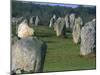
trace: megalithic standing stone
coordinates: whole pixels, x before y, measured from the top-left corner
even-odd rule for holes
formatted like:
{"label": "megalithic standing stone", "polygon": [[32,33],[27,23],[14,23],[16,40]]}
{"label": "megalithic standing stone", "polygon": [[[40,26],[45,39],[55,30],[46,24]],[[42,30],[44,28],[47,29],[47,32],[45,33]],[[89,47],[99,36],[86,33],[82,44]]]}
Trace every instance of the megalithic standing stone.
{"label": "megalithic standing stone", "polygon": [[73,38],[73,42],[76,44],[80,42],[81,31],[81,27],[83,23],[83,22],[81,17],[77,17],[76,19],[75,17],[75,25],[73,27],[72,34]]}
{"label": "megalithic standing stone", "polygon": [[63,30],[65,25],[65,19],[60,17],[59,17],[55,23],[54,26],[54,31],[56,31],[56,33],[57,37],[61,36],[63,34]]}
{"label": "megalithic standing stone", "polygon": [[35,24],[35,16],[31,16],[33,17],[30,17],[29,24],[33,27]]}
{"label": "megalithic standing stone", "polygon": [[67,28],[71,27],[69,25],[69,18],[67,14],[65,17],[66,28]]}
{"label": "megalithic standing stone", "polygon": [[51,28],[53,26],[56,19],[56,15],[52,15],[54,16],[50,19],[49,28]]}
{"label": "megalithic standing stone", "polygon": [[35,22],[35,26],[38,26],[39,21],[40,21],[38,16],[36,16]]}
{"label": "megalithic standing stone", "polygon": [[33,21],[33,17],[34,17],[33,15],[30,19],[30,24],[31,24],[35,23]]}
{"label": "megalithic standing stone", "polygon": [[94,55],[96,51],[96,21],[94,18],[93,20],[87,23],[82,27],[81,32],[81,40],[80,51],[80,55],[84,55],[82,56],[88,55],[93,53]]}
{"label": "megalithic standing stone", "polygon": [[70,14],[69,18],[70,20],[70,28],[72,31],[75,21],[75,14],[73,13],[74,14]]}
{"label": "megalithic standing stone", "polygon": [[50,21],[49,28],[51,28],[53,24],[53,18],[51,18]]}

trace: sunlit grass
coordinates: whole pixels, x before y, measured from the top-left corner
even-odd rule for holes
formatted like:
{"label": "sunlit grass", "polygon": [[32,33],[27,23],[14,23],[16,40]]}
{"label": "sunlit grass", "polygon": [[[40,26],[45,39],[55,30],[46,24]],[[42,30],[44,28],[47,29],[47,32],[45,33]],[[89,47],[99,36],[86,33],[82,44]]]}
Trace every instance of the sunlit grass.
{"label": "sunlit grass", "polygon": [[72,40],[71,33],[66,38],[56,37],[56,35],[54,31],[53,32],[53,28],[48,28],[48,26],[37,26],[39,27],[34,27],[34,28],[36,32],[36,36],[38,37],[47,43],[48,47],[47,50],[46,57],[44,65],[44,72],[58,71],[62,71],[75,70],[80,70],[91,69],[95,69],[96,67],[96,65],[95,58],[80,57],[79,54],[80,50],[80,46],[79,44],[77,45],[74,44]]}

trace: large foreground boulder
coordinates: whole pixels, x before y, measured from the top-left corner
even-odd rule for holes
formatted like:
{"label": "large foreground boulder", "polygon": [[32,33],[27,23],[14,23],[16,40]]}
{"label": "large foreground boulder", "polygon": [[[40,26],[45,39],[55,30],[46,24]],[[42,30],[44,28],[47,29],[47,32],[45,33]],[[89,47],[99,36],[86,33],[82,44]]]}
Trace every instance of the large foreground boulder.
{"label": "large foreground boulder", "polygon": [[80,50],[80,54],[84,56],[84,55],[88,55],[93,53],[94,54],[95,54],[96,48],[96,21],[94,18],[93,20],[85,24],[83,28],[82,26],[81,35],[81,43]]}
{"label": "large foreground boulder", "polygon": [[13,46],[12,44],[12,57],[11,64],[12,62],[11,67],[12,74],[17,73],[29,73],[38,72],[42,72],[43,68],[44,61],[46,52],[46,48],[47,48],[46,44],[40,40],[34,37],[35,38],[29,37],[25,38],[23,38],[19,40],[15,43],[14,44]]}
{"label": "large foreground boulder", "polygon": [[59,17],[54,24],[54,31],[56,31],[57,38],[58,37],[62,35],[65,35],[65,28],[64,30],[65,26],[65,19],[60,17]]}
{"label": "large foreground boulder", "polygon": [[74,24],[72,34],[73,38],[73,42],[76,44],[78,44],[80,42],[81,32],[81,27],[83,24],[82,18],[81,17],[77,17],[76,19],[75,17],[75,26]]}

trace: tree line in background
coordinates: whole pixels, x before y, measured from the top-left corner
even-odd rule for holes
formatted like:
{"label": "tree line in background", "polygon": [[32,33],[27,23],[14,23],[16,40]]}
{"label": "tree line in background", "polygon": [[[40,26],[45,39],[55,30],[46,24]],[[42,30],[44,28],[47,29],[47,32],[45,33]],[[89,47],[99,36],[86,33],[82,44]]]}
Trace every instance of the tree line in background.
{"label": "tree line in background", "polygon": [[40,21],[39,24],[42,25],[49,25],[50,18],[55,14],[57,17],[65,17],[66,14],[74,13],[78,14],[82,17],[83,21],[83,22],[87,22],[91,20],[95,17],[96,17],[96,7],[95,6],[93,7],[83,7],[83,5],[79,5],[79,7],[75,8],[68,7],[56,6],[52,6],[46,5],[36,4],[33,2],[29,2],[17,1],[13,0],[12,2],[11,0],[11,10],[12,14],[11,12],[12,15],[10,16],[14,17],[18,17],[23,16],[24,17],[35,16],[39,16]]}

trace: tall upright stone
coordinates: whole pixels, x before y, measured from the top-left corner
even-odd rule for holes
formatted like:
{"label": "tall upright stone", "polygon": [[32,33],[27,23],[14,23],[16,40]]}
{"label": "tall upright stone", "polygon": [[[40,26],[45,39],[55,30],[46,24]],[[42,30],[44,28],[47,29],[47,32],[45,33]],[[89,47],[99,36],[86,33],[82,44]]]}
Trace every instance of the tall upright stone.
{"label": "tall upright stone", "polygon": [[52,15],[54,16],[50,19],[49,28],[51,28],[53,26],[56,19],[56,15]]}
{"label": "tall upright stone", "polygon": [[35,16],[31,16],[29,22],[29,24],[33,27],[35,24]]}
{"label": "tall upright stone", "polygon": [[38,26],[39,21],[40,21],[38,16],[36,16],[35,22],[35,26]]}
{"label": "tall upright stone", "polygon": [[12,17],[11,19],[11,23],[12,25],[16,25],[17,24],[16,21],[16,17]]}
{"label": "tall upright stone", "polygon": [[92,53],[95,54],[96,50],[96,21],[94,18],[93,20],[87,23],[82,27],[81,34],[81,43],[80,50],[80,54],[84,56],[84,55],[88,55]]}
{"label": "tall upright stone", "polygon": [[75,14],[73,13],[69,15],[70,27],[71,31],[72,30],[75,22]]}
{"label": "tall upright stone", "polygon": [[79,17],[75,18],[75,26],[74,24],[72,34],[73,38],[73,42],[76,44],[78,44],[80,42],[81,32],[81,27],[83,24],[82,18],[78,16]]}
{"label": "tall upright stone", "polygon": [[67,14],[65,17],[66,28],[70,28],[69,23],[69,18]]}
{"label": "tall upright stone", "polygon": [[31,24],[35,23],[33,22],[33,18],[35,16],[30,17],[30,24]]}
{"label": "tall upright stone", "polygon": [[56,35],[59,37],[59,36],[64,35],[65,31],[64,33],[65,20],[64,18],[59,17],[54,24],[54,31],[56,31]]}

